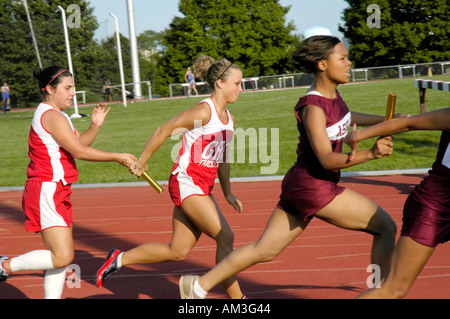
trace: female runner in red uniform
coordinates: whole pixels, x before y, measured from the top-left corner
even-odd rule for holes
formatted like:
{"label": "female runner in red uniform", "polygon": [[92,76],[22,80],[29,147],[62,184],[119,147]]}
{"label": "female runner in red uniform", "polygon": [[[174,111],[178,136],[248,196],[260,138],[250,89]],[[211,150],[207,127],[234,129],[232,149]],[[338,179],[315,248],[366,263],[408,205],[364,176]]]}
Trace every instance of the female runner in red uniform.
{"label": "female runner in red uniform", "polygon": [[392,151],[392,143],[390,137],[378,140],[373,148],[356,152],[353,161],[349,162],[349,155],[341,153],[343,139],[352,123],[363,125],[375,124],[383,121],[385,117],[350,112],[337,91],[337,86],[348,82],[351,62],[347,58],[348,54],[346,49],[339,39],[329,36],[313,36],[304,41],[293,57],[307,72],[315,74],[315,82],[306,96],[302,97],[295,108],[300,136],[297,162],[288,172],[283,180],[280,200],[259,240],[235,250],[210,271],[201,277],[188,275],[180,278],[180,293],[182,298],[205,298],[208,291],[225,279],[255,264],[272,260],[300,235],[314,216],[342,228],[367,232],[373,236],[371,263],[380,265],[382,272],[386,275],[391,253],[395,243],[396,225],[389,215],[375,203],[369,199],[353,191],[337,185],[340,177],[340,169],[389,155]]}
{"label": "female runner in red uniform", "polygon": [[374,288],[362,294],[359,298],[404,298],[434,251],[438,244],[450,241],[450,108],[446,108],[421,114],[407,118],[395,119],[356,131],[356,127],[346,138],[346,143],[353,146],[353,151],[357,150],[357,142],[371,137],[389,135],[412,130],[442,130],[441,137],[436,159],[429,173],[408,197],[405,203],[403,213],[403,224],[400,237],[394,249],[392,257],[390,271],[380,288]]}
{"label": "female runner in red uniform", "polygon": [[[216,262],[221,260],[232,251],[234,238],[232,231],[211,193],[217,174],[220,181],[225,198],[240,213],[243,205],[231,192],[229,177],[230,164],[225,161],[226,149],[233,135],[234,121],[227,108],[228,103],[235,103],[242,90],[242,70],[225,59],[216,61],[207,56],[200,56],[194,64],[195,77],[206,79],[212,90],[211,97],[181,113],[158,128],[148,140],[138,160],[131,165],[130,171],[139,177],[146,168],[146,164],[167,138],[181,129],[187,130],[183,135],[181,148],[169,180],[169,191],[175,205],[173,213],[173,234],[171,244],[147,243],[125,252],[112,248],[106,261],[97,274],[97,286],[102,286],[104,279],[122,266],[143,263],[155,263],[169,261],[181,261],[185,259],[203,233],[214,239],[217,245]],[[224,278],[223,284],[230,298],[236,299],[244,297],[235,277]]]}
{"label": "female runner in red uniform", "polygon": [[65,280],[66,268],[72,261],[74,256],[72,232],[72,223],[71,184],[78,180],[78,172],[74,158],[90,161],[115,161],[125,166],[129,167],[135,158],[133,155],[124,153],[112,153],[95,149],[90,146],[93,142],[109,111],[103,104],[96,106],[91,117],[91,125],[85,133],[81,134],[74,128],[69,117],[64,111],[71,106],[72,100],[75,94],[73,77],[70,72],[59,66],[51,66],[42,70],[37,70],[33,76],[39,81],[39,88],[43,97],[43,101],[37,108],[34,115],[29,136],[29,151],[30,163],[27,170],[27,180],[23,196],[23,207],[26,217],[26,230],[32,232],[39,232],[47,249],[43,250],[36,250],[10,259],[4,256],[0,256],[0,281],[6,280],[12,273],[24,270],[46,270],[44,282],[45,299],[61,299]]}

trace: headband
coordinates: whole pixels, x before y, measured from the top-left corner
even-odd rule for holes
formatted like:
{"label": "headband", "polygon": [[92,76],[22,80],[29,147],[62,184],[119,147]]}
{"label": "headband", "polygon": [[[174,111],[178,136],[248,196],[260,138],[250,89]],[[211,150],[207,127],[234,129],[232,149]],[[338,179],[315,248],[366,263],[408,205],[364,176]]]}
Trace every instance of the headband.
{"label": "headband", "polygon": [[43,93],[46,89],[46,86],[51,84],[58,76],[65,72],[68,72],[68,70],[64,70],[62,71],[52,78],[50,82],[43,88],[41,90]]}
{"label": "headband", "polygon": [[221,78],[228,70],[232,65],[232,63],[230,63],[230,64],[221,74],[217,79],[217,80],[221,79]]}

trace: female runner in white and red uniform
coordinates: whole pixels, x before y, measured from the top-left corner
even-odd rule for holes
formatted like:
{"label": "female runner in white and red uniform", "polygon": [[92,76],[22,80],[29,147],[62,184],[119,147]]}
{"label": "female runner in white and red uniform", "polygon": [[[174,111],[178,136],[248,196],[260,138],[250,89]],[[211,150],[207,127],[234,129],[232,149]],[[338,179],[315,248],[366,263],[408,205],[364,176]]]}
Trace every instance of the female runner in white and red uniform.
{"label": "female runner in white and red uniform", "polygon": [[[158,128],[148,140],[140,157],[129,169],[139,177],[146,168],[146,164],[168,137],[182,129],[187,130],[183,135],[180,151],[169,180],[169,190],[171,198],[175,205],[173,213],[173,233],[171,243],[147,243],[125,252],[115,249],[111,249],[104,264],[97,273],[97,286],[102,286],[105,278],[123,266],[134,264],[184,260],[197,242],[201,234],[204,233],[215,240],[217,245],[216,262],[221,260],[232,251],[234,238],[232,231],[211,193],[215,180],[218,175],[226,200],[240,213],[243,205],[231,192],[229,177],[230,165],[225,160],[227,146],[233,136],[234,126],[233,118],[227,109],[227,104],[236,102],[242,90],[242,70],[225,59],[215,60],[207,56],[201,56],[194,62],[194,73],[197,78],[205,78],[212,90],[211,97],[176,116]],[[242,298],[243,295],[236,278],[224,278],[223,284],[229,297],[235,299]]]}
{"label": "female runner in white and red uniform", "polygon": [[415,130],[442,130],[441,136],[436,159],[429,173],[407,198],[403,211],[403,224],[400,237],[394,249],[392,257],[390,272],[380,288],[371,289],[359,296],[361,298],[402,298],[406,296],[414,282],[433,253],[438,244],[450,241],[450,108],[445,108],[413,116],[409,118],[395,119],[356,131],[355,128],[350,135],[346,138],[346,142],[356,150],[358,141],[376,136],[380,136]]}
{"label": "female runner in white and red uniform", "polygon": [[315,82],[306,96],[302,97],[295,108],[300,136],[300,142],[298,146],[298,160],[285,176],[279,203],[273,212],[264,232],[258,241],[235,250],[209,272],[201,276],[182,276],[180,280],[180,293],[182,298],[205,298],[208,291],[225,279],[255,264],[272,260],[300,235],[314,216],[342,228],[367,232],[373,236],[371,263],[380,265],[383,275],[387,273],[390,257],[395,241],[396,226],[391,217],[375,203],[360,194],[337,185],[340,177],[340,169],[388,155],[392,152],[392,143],[390,137],[378,140],[373,148],[356,152],[353,161],[349,163],[349,155],[341,153],[343,139],[352,123],[363,125],[375,124],[383,121],[385,117],[368,115],[349,111],[337,90],[337,86],[348,82],[351,62],[347,58],[348,54],[346,49],[339,39],[329,36],[313,36],[304,41],[294,55],[294,59],[309,73],[315,73]]}
{"label": "female runner in white and red uniform", "polygon": [[27,180],[24,191],[22,204],[26,218],[25,226],[27,231],[34,232],[39,232],[47,249],[35,250],[10,259],[4,256],[0,256],[0,281],[6,280],[12,273],[25,270],[46,270],[44,282],[45,299],[60,299],[62,294],[65,280],[66,267],[72,262],[74,255],[72,232],[73,215],[70,197],[72,193],[71,184],[78,180],[78,172],[74,158],[90,161],[115,161],[128,167],[136,157],[126,153],[112,153],[95,149],[90,146],[93,142],[109,111],[103,104],[96,106],[91,117],[91,124],[87,131],[82,134],[75,130],[70,119],[64,111],[71,106],[72,100],[75,94],[73,77],[70,72],[59,66],[51,66],[42,70],[37,70],[34,75],[38,82],[44,101],[37,107],[32,122],[29,137],[29,153],[30,161],[27,171]]}

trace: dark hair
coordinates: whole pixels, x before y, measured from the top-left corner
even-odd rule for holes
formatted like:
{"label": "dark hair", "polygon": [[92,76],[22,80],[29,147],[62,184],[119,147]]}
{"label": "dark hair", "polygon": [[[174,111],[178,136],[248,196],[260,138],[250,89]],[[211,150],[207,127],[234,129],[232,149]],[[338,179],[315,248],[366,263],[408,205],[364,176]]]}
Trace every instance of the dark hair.
{"label": "dark hair", "polygon": [[52,65],[43,69],[36,69],[33,74],[34,78],[38,81],[38,85],[39,89],[45,97],[47,93],[46,87],[49,85],[54,89],[56,89],[57,85],[61,82],[63,77],[70,76],[72,77],[72,74],[66,69],[60,66],[56,65]]}
{"label": "dark hair", "polygon": [[337,37],[331,36],[323,36],[313,36],[308,38],[298,45],[296,49],[293,54],[293,58],[294,64],[304,72],[309,73],[316,73],[317,69],[317,63],[322,60],[326,60],[331,53],[334,47],[341,42]]}
{"label": "dark hair", "polygon": [[216,60],[209,56],[204,55],[200,55],[195,61],[193,65],[194,71],[194,76],[201,79],[206,81],[214,91],[214,85],[219,79],[226,80],[230,73],[229,70],[232,69],[236,69],[241,70],[240,67],[228,61],[227,59],[223,58],[216,61]]}

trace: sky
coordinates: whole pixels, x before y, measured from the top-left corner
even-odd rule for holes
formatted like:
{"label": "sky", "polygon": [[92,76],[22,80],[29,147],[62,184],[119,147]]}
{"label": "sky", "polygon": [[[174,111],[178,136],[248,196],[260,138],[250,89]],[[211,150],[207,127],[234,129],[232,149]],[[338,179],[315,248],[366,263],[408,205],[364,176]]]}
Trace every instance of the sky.
{"label": "sky", "polygon": [[[308,29],[315,26],[319,26],[327,28],[331,31],[332,35],[342,38],[343,35],[338,31],[338,25],[343,23],[341,19],[342,11],[347,7],[347,3],[343,0],[280,0],[281,6],[286,6],[291,5],[291,9],[287,15],[287,21],[293,21],[296,27],[295,34],[302,34]],[[134,8],[136,36],[147,30],[162,31],[168,27],[174,16],[183,16],[178,10],[178,4],[179,0],[133,0]],[[114,20],[110,15],[111,12],[118,18],[120,33],[129,38],[128,15],[127,0],[90,0],[91,7],[94,8],[94,13],[100,26],[96,33],[96,38],[101,39],[113,35],[115,31],[115,24]]]}

